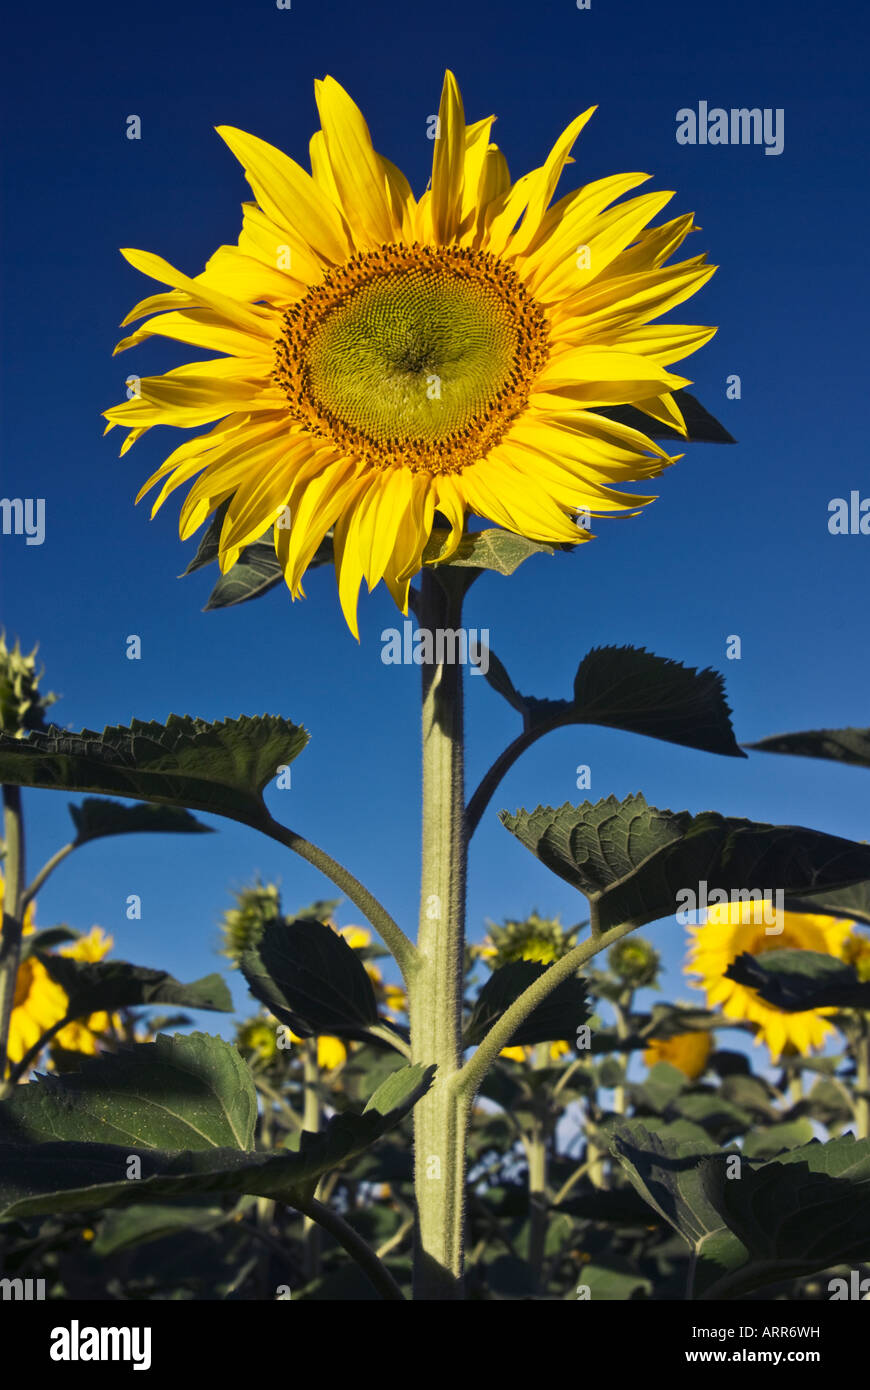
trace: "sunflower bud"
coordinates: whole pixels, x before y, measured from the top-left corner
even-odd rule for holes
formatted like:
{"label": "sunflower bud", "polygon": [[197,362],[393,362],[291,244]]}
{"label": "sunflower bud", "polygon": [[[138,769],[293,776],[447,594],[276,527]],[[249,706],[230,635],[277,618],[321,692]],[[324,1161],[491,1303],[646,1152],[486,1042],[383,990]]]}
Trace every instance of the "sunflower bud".
{"label": "sunflower bud", "polygon": [[870,938],[856,932],[845,940],[843,951],[844,959],[855,968],[859,978],[862,982],[870,982]]}
{"label": "sunflower bud", "polygon": [[46,726],[44,711],[59,698],[53,693],[40,694],[38,687],[43,671],[37,672],[35,662],[36,646],[28,656],[24,655],[17,639],[13,649],[6,648],[5,633],[0,633],[0,731],[21,739],[29,730],[44,730]]}
{"label": "sunflower bud", "polygon": [[493,970],[519,960],[534,961],[549,964],[563,957],[575,945],[576,929],[565,929],[557,919],[544,919],[533,912],[528,918],[521,921],[508,920],[502,928],[490,922],[488,940],[476,950],[487,962]]}
{"label": "sunflower bud", "polygon": [[277,1037],[275,1025],[262,1018],[252,1018],[238,1025],[236,1031],[237,1046],[244,1052],[254,1052],[262,1061],[269,1061],[277,1054]]}
{"label": "sunflower bud", "polygon": [[653,984],[657,976],[660,964],[660,956],[644,938],[634,937],[615,943],[608,952],[608,963],[611,970],[627,985],[638,988]]}
{"label": "sunflower bud", "polygon": [[220,953],[230,959],[237,969],[242,953],[256,947],[266,926],[281,916],[281,908],[279,890],[275,884],[265,885],[258,883],[252,887],[243,889],[235,895],[238,906],[224,912],[221,927],[225,945]]}

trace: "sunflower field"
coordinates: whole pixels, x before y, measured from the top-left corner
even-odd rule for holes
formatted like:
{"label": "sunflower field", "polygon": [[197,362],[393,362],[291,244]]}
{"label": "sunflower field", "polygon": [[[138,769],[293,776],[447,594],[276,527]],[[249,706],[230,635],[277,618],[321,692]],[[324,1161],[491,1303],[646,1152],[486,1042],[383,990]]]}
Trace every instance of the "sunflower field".
{"label": "sunflower field", "polygon": [[[104,476],[139,525],[134,555],[91,495],[115,577],[82,596],[73,565],[51,591],[92,646],[64,670],[66,709],[95,713],[59,723],[50,632],[8,627],[0,642],[0,778],[4,808],[0,958],[0,1290],[3,1298],[63,1306],[128,1304],[549,1301],[686,1307],[697,1338],[713,1308],[723,1327],[773,1303],[807,1325],[824,1303],[870,1301],[870,844],[844,810],[799,789],[808,760],[825,775],[870,768],[870,728],[833,724],[816,693],[804,728],[745,739],[740,699],[718,666],[762,644],[746,608],[705,665],[680,638],[739,567],[723,529],[737,424],[683,372],[710,349],[717,327],[672,319],[703,316],[713,279],[704,218],[595,151],[598,106],[586,105],[523,162],[447,68],[427,133],[427,168],[401,170],[342,81],[315,79],[316,130],[286,129],[286,150],[233,123],[215,129],[239,167],[205,163],[190,186],[180,241],[204,269],[191,275],[152,250],[123,249],[125,262],[152,283],[126,316],[115,352],[143,362],[98,417],[119,453]],[[655,525],[692,469],[701,475],[699,539],[670,591]],[[189,578],[166,598],[164,509],[178,503]],[[122,642],[91,613],[131,587],[122,675],[106,655]],[[245,180],[248,192],[229,234],[198,205]],[[754,696],[772,728],[786,682],[769,661]],[[558,620],[574,683],[558,687],[543,635]],[[171,618],[210,570],[209,618]],[[346,752],[311,778],[308,746],[335,736]],[[789,815],[752,814],[782,776]],[[51,1359],[89,1359],[78,1323]],[[174,714],[173,675],[206,713]],[[194,627],[216,621],[222,633],[189,656]],[[297,614],[326,644],[293,647]],[[163,236],[158,204],[135,224]],[[631,592],[631,630],[614,596]],[[148,495],[154,526],[130,507]],[[570,777],[554,770],[570,739]]]}

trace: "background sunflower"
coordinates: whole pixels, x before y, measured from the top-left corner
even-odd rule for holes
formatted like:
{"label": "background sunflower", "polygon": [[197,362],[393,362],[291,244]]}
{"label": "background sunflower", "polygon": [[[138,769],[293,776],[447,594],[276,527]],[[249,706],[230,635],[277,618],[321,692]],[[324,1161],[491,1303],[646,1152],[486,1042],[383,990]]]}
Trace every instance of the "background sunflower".
{"label": "background sunflower", "polygon": [[784,929],[778,934],[768,934],[763,923],[757,921],[756,904],[743,902],[709,908],[706,923],[689,929],[693,939],[685,968],[687,974],[701,977],[692,985],[705,991],[708,1007],[721,1006],[725,1017],[736,1020],[747,1020],[757,1025],[756,1043],[766,1043],[775,1062],[788,1047],[805,1056],[822,1046],[832,1030],[824,1018],[834,1010],[789,1013],[763,1001],[755,990],[739,984],[724,975],[728,967],[743,951],[755,956],[771,950],[800,949],[824,953],[845,959],[845,944],[854,927],[853,923],[832,917],[788,912],[779,913],[777,923]]}

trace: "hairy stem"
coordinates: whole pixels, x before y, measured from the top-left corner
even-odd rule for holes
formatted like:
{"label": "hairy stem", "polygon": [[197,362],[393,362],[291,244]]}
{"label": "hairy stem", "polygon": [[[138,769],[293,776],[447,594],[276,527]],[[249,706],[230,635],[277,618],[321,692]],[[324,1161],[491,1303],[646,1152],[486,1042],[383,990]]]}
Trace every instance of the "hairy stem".
{"label": "hairy stem", "polygon": [[[545,1100],[538,1091],[535,1117],[532,1130],[525,1141],[528,1170],[529,1222],[528,1258],[536,1283],[540,1289],[549,1219],[548,1204],[548,1149],[550,1133],[549,1108]],[[533,1064],[536,1071],[545,1069],[549,1062],[549,1043],[536,1045]]]}
{"label": "hairy stem", "polygon": [[571,977],[591,959],[636,928],[636,923],[632,921],[625,922],[603,931],[598,930],[596,907],[591,903],[591,936],[573,949],[539,976],[509,1007],[489,1031],[471,1058],[467,1061],[453,1081],[454,1088],[469,1099],[473,1097],[492,1063],[530,1013],[563,981]]}
{"label": "hairy stem", "polygon": [[21,792],[19,786],[3,785],[5,852],[4,867],[3,930],[0,939],[0,1098],[4,1095],[11,1084],[6,1081],[9,1032],[21,951],[23,924],[23,912],[21,900],[25,876],[25,846],[21,804]]}
{"label": "hairy stem", "polygon": [[358,1232],[333,1209],[314,1198],[304,1201],[294,1199],[294,1206],[309,1219],[327,1231],[338,1242],[365,1273],[382,1298],[394,1301],[405,1301],[400,1287],[373,1250]]}
{"label": "hairy stem", "polygon": [[474,833],[496,789],[504,777],[521,755],[545,734],[574,721],[560,718],[541,725],[532,730],[526,730],[515,739],[499,756],[485,774],[468,803],[466,814],[467,832],[469,840]]}
{"label": "hairy stem", "polygon": [[59,849],[43,866],[23,893],[21,903],[22,914],[26,908],[49,877],[64,859],[78,847],[76,841],[71,841]]}
{"label": "hairy stem", "polygon": [[855,1105],[856,1137],[860,1139],[870,1138],[870,1014],[864,1014],[862,1032],[856,1046],[856,1088]]}
{"label": "hairy stem", "polygon": [[[465,883],[467,843],[464,820],[462,683],[459,663],[423,665],[423,755],[421,903],[416,966],[408,987],[413,1060],[437,1066],[434,1084],[414,1108],[416,1220],[414,1299],[445,1300],[462,1298],[465,1150],[469,1106],[451,1086],[462,1062],[461,1040],[464,952]],[[449,599],[432,573],[423,570],[419,600],[420,629],[458,628],[461,621],[461,598]]]}

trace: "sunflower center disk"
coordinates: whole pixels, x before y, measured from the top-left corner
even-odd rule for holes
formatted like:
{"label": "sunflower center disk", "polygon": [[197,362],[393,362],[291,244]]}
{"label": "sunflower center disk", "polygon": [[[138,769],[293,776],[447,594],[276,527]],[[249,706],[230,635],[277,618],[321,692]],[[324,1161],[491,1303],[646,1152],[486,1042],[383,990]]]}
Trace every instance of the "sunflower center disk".
{"label": "sunflower center disk", "polygon": [[362,457],[373,466],[402,464],[416,471],[451,472],[477,460],[498,442],[513,419],[524,409],[533,381],[547,359],[547,328],[543,309],[530,298],[512,271],[492,256],[465,248],[396,245],[359,255],[329,272],[285,317],[283,333],[277,344],[275,379],[284,388],[294,416],[347,453]]}

